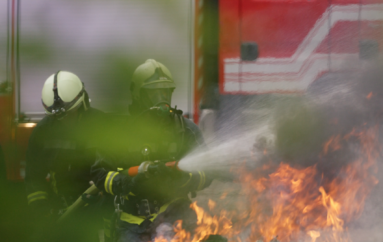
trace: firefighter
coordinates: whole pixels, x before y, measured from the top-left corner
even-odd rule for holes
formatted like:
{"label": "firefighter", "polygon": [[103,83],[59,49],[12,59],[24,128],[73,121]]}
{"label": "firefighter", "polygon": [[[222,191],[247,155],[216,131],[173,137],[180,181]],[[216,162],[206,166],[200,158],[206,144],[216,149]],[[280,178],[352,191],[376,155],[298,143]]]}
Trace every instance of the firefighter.
{"label": "firefighter", "polygon": [[[62,212],[76,200],[90,185],[90,168],[96,158],[96,150],[102,137],[100,125],[105,122],[105,113],[91,107],[88,95],[79,77],[68,71],[59,71],[51,76],[45,81],[42,91],[42,102],[46,115],[37,125],[31,134],[26,155],[26,172],[25,179],[28,203],[31,209],[34,221],[39,225],[36,229],[36,234],[41,233],[42,227],[50,227]],[[73,234],[67,233],[69,237],[57,234],[51,236],[58,236],[63,240],[82,232],[73,230]],[[36,235],[35,240],[52,239],[48,234]],[[44,232],[49,233],[50,229],[44,229]]]}
{"label": "firefighter", "polygon": [[[196,148],[203,146],[203,138],[197,126],[191,121],[182,117],[182,111],[171,107],[171,101],[172,93],[176,87],[171,74],[167,67],[152,59],[148,59],[136,69],[132,77],[131,90],[133,101],[129,109],[130,115],[124,126],[119,130],[122,137],[119,143],[124,145],[119,148],[121,152],[116,152],[112,155],[101,155],[92,168],[95,185],[104,192],[115,195],[115,204],[118,215],[118,223],[116,234],[118,241],[149,241],[159,234],[156,230],[160,224],[172,225],[176,221],[180,219],[184,220],[183,227],[187,226],[186,220],[190,220],[190,226],[194,225],[196,221],[196,215],[190,208],[189,193],[195,196],[195,192],[208,186],[212,182],[203,171],[189,173],[175,170],[164,165],[164,161],[177,161]],[[143,169],[146,165],[156,163],[156,172],[150,174]],[[139,166],[138,175],[133,177],[128,174],[128,167]]]}

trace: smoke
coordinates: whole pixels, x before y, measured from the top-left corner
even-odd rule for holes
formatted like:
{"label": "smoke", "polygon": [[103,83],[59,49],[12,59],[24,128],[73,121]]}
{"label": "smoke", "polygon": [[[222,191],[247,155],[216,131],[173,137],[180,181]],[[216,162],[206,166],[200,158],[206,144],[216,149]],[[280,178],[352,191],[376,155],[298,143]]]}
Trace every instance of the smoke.
{"label": "smoke", "polygon": [[[270,95],[244,100],[237,100],[219,116],[227,122],[221,122],[216,142],[209,144],[209,149],[197,150],[181,160],[179,165],[182,170],[192,171],[203,170],[221,181],[216,181],[207,189],[198,193],[197,201],[202,205],[209,199],[220,201],[222,207],[228,210],[235,208],[236,201],[247,198],[240,190],[240,185],[235,182],[238,178],[237,168],[244,167],[250,172],[266,164],[276,168],[282,161],[296,168],[301,169],[315,165],[322,176],[329,179],[342,179],[346,175],[341,173],[342,168],[359,157],[362,149],[360,141],[356,135],[346,139],[341,138],[365,128],[375,131],[380,141],[383,133],[380,126],[383,119],[383,68],[377,65],[364,70],[344,73],[327,73],[310,86],[305,95],[298,96],[284,95]],[[380,183],[371,189],[370,196],[366,201],[363,212],[357,218],[359,219],[346,223],[351,241],[383,241],[383,233],[381,229],[383,222],[382,187]],[[328,147],[328,153],[324,156],[325,143],[332,139],[334,145],[337,141],[342,149]],[[379,153],[377,168],[381,171],[382,165],[381,158]],[[378,173],[377,177],[378,181],[383,181],[383,175]],[[227,193],[231,194],[223,201],[222,196]],[[267,176],[273,168],[262,175]],[[378,143],[378,151],[382,143]]]}
{"label": "smoke", "polygon": [[[158,239],[162,239],[167,241],[171,241],[173,238],[175,234],[173,230],[173,228],[172,224],[168,223],[161,223],[156,229],[156,238]],[[155,241],[154,239],[153,237],[153,241]]]}

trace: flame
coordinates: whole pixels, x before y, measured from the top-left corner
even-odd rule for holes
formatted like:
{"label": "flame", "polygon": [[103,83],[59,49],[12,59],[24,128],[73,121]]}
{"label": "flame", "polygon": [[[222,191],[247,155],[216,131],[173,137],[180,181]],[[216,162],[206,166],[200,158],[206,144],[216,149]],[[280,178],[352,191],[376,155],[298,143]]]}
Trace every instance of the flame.
{"label": "flame", "polygon": [[341,149],[340,140],[340,135],[335,135],[337,136],[333,136],[324,144],[323,153],[326,155],[328,152],[330,148],[332,151],[336,151]]}
{"label": "flame", "polygon": [[[182,220],[176,221],[173,227],[174,229],[175,235],[171,242],[196,242],[201,241],[205,239],[210,235],[222,234],[229,235],[231,230],[232,226],[231,220],[227,216],[227,212],[224,210],[221,211],[219,216],[212,216],[204,211],[204,209],[198,206],[197,202],[193,202],[190,207],[196,212],[197,218],[197,228],[195,229],[193,238],[191,240],[191,233],[187,231],[182,228]],[[169,242],[163,237],[162,236],[155,238],[154,242]],[[216,203],[209,199],[209,204],[210,210],[214,209]]]}
{"label": "flame", "polygon": [[[228,211],[220,207],[220,203],[209,200],[208,205],[209,209],[208,213],[194,202],[190,206],[197,213],[197,228],[193,231],[185,231],[182,227],[182,221],[177,221],[174,225],[175,236],[170,242],[193,242],[202,241],[212,234],[218,234],[227,238],[231,241],[243,242],[248,241],[261,241],[265,242],[274,241],[289,242],[294,241],[317,242],[351,242],[346,225],[361,216],[366,199],[378,181],[373,174],[377,172],[376,161],[380,156],[379,143],[377,137],[377,127],[361,129],[354,129],[349,133],[343,136],[339,134],[329,138],[324,144],[320,157],[324,160],[338,156],[331,156],[343,149],[353,150],[354,158],[343,165],[332,175],[328,175],[319,169],[319,164],[303,168],[296,168],[282,162],[274,171],[265,176],[264,172],[269,171],[271,167],[266,166],[254,171],[250,171],[246,168],[240,169],[239,184],[246,199],[238,198],[236,210]],[[226,199],[228,192],[224,192],[219,200]],[[156,238],[154,242],[164,242],[160,238]]]}
{"label": "flame", "polygon": [[320,237],[320,232],[312,230],[310,231],[307,232],[307,233],[311,238],[311,242],[315,242],[318,237]]}
{"label": "flame", "polygon": [[220,199],[225,199],[227,197],[228,193],[227,192],[223,192],[220,197]]}
{"label": "flame", "polygon": [[366,99],[369,99],[367,100],[371,99],[372,95],[373,97],[373,92],[370,92],[366,97]]}

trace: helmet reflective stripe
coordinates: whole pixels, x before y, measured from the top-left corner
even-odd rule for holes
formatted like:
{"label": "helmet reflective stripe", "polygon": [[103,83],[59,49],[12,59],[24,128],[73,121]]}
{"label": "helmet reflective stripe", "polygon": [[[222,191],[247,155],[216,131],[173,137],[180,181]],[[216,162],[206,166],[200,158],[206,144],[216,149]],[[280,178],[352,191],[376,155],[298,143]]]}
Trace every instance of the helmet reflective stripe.
{"label": "helmet reflective stripe", "polygon": [[[58,71],[57,73],[49,77],[46,81],[43,88],[42,93],[42,103],[48,115],[61,115],[68,111],[73,109],[78,106],[83,102],[85,90],[83,84],[77,76],[72,73],[64,71]],[[60,79],[60,83],[58,83],[58,79]],[[61,95],[60,97],[59,92]]]}

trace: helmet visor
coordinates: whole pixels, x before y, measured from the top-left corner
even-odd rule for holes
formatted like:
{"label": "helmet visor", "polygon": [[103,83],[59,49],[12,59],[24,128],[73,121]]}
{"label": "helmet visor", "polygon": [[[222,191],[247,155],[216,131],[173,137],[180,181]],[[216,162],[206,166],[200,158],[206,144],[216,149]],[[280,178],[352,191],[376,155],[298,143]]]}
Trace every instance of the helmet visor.
{"label": "helmet visor", "polygon": [[156,106],[162,103],[167,103],[170,107],[173,89],[169,88],[161,88],[155,89],[147,88],[143,88],[142,91],[142,97],[144,105],[148,108]]}
{"label": "helmet visor", "polygon": [[142,86],[142,88],[149,89],[168,88],[172,89],[176,88],[176,86],[174,82],[170,81],[159,80],[157,81],[153,81],[150,83],[144,83]]}

